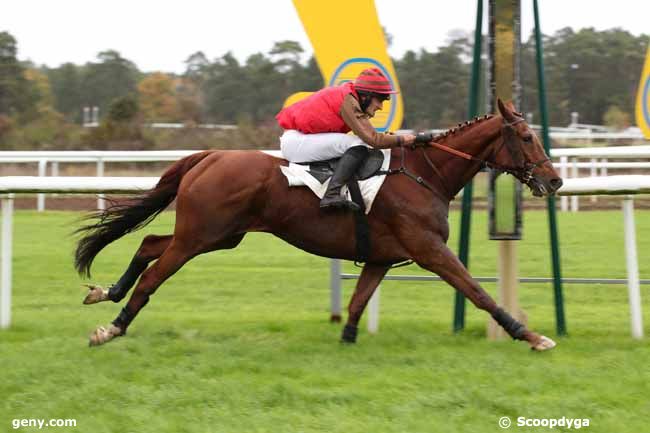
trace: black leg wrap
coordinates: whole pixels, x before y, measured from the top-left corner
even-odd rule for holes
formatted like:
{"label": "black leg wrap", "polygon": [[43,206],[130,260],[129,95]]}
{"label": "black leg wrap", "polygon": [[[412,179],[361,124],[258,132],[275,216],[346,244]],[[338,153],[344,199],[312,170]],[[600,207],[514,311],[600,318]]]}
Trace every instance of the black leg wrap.
{"label": "black leg wrap", "polygon": [[523,335],[526,329],[525,325],[524,325],[516,320],[508,313],[501,308],[499,306],[492,316],[497,323],[504,328],[504,329],[514,340],[519,340],[523,339]]}
{"label": "black leg wrap", "polygon": [[116,319],[111,323],[118,327],[122,330],[122,335],[125,335],[128,327],[131,322],[135,316],[135,315],[130,312],[126,306],[120,311],[120,312]]}
{"label": "black leg wrap", "polygon": [[118,282],[110,287],[108,294],[109,299],[116,303],[122,300],[135,283],[137,279],[146,268],[148,263],[144,260],[134,256],[126,271],[118,281]]}
{"label": "black leg wrap", "polygon": [[355,343],[356,341],[358,328],[353,326],[349,325],[346,324],[343,330],[342,336],[341,338],[341,342],[346,343]]}

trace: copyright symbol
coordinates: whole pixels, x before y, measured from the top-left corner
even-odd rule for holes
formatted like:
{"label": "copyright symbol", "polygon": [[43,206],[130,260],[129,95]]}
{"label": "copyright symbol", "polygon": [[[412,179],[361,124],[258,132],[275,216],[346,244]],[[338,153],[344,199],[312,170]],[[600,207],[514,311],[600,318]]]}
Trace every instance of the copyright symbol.
{"label": "copyright symbol", "polygon": [[501,428],[506,429],[510,427],[511,425],[511,419],[505,416],[500,418],[498,423]]}

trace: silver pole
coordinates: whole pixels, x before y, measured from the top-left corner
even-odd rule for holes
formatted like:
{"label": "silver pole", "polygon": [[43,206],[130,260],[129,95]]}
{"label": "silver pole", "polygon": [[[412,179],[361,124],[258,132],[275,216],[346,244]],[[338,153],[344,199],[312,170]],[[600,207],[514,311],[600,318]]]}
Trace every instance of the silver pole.
{"label": "silver pole", "polygon": [[623,208],[624,220],[625,243],[627,267],[629,300],[631,327],[631,331],[633,338],[639,339],[643,337],[643,331],[640,288],[635,227],[633,197],[627,195],[622,204]]}
{"label": "silver pole", "polygon": [[[37,208],[38,212],[43,212],[45,209],[45,194],[40,192],[37,196]],[[38,177],[46,177],[47,161],[43,159],[39,161],[38,168]]]}
{"label": "silver pole", "polygon": [[[103,177],[104,175],[104,161],[102,158],[98,158],[97,163],[97,174],[96,172],[97,177]],[[105,201],[104,199],[105,195],[103,194],[99,194],[98,196],[97,205],[97,209],[100,210],[104,210],[105,208]]]}
{"label": "silver pole", "polygon": [[331,313],[330,320],[333,322],[341,322],[341,264],[339,259],[332,259],[330,262],[330,271]]}
{"label": "silver pole", "polygon": [[1,254],[0,277],[0,328],[5,329],[9,327],[11,319],[11,301],[12,259],[12,244],[13,194],[9,194],[1,197],[2,216],[1,239],[0,256]]}
{"label": "silver pole", "polygon": [[378,332],[379,322],[380,286],[378,286],[369,301],[368,306],[368,312],[367,329],[370,334],[375,334]]}

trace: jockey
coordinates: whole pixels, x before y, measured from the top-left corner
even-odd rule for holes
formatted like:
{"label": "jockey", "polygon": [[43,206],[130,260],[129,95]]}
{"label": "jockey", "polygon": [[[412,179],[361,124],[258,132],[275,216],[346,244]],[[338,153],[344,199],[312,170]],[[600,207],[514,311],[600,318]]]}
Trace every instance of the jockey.
{"label": "jockey", "polygon": [[416,139],[416,135],[397,135],[378,133],[370,122],[376,111],[382,109],[383,102],[390,99],[390,94],[398,93],[392,89],[389,81],[378,68],[369,68],[361,72],[354,82],[347,82],[335,87],[327,87],[283,109],[276,117],[280,126],[285,130],[280,139],[282,155],[290,162],[308,162],[341,158],[320,203],[320,208],[338,208],[358,210],[358,206],[341,195],[341,189],[352,177],[367,155],[369,148],[381,149],[413,144]]}

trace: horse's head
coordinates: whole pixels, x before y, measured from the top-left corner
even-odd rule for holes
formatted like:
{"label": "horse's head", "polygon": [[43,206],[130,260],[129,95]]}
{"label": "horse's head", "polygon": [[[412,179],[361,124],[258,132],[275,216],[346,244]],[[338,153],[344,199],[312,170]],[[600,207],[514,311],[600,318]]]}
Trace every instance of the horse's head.
{"label": "horse's head", "polygon": [[535,196],[544,196],[554,194],[562,185],[562,180],[552,164],[535,132],[531,129],[521,114],[516,112],[514,106],[509,102],[505,104],[498,98],[498,108],[503,120],[503,124],[501,133],[502,139],[501,143],[497,145],[493,159],[495,167],[511,174],[524,184],[528,186]]}

